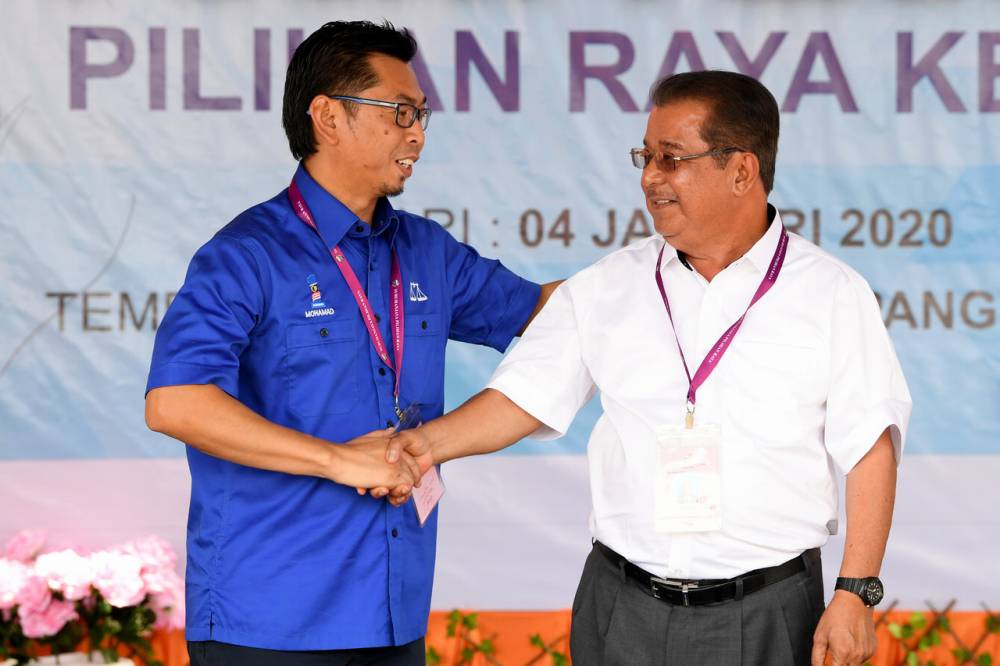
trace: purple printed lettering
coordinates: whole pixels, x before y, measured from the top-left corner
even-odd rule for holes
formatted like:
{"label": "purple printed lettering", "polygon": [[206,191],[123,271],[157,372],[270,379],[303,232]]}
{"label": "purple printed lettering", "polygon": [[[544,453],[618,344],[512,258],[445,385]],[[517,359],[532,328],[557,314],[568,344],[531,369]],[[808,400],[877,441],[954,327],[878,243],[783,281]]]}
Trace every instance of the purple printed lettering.
{"label": "purple printed lettering", "polygon": [[482,50],[471,31],[456,31],[456,111],[465,112],[470,111],[470,65],[474,65],[503,111],[508,112],[518,111],[520,107],[519,84],[519,34],[514,31],[506,31],[504,42],[505,49],[504,62],[505,77],[502,81]]}

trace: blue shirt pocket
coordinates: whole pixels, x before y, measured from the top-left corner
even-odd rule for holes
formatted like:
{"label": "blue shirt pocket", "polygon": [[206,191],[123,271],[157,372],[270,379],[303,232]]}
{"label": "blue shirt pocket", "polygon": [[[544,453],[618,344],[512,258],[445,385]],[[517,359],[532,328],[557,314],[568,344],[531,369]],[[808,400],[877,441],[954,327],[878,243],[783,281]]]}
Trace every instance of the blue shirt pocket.
{"label": "blue shirt pocket", "polygon": [[406,343],[404,351],[404,370],[402,378],[401,398],[408,402],[437,403],[444,383],[444,361],[445,345],[447,340],[441,314],[437,313],[412,313],[405,315],[405,331]]}
{"label": "blue shirt pocket", "polygon": [[357,406],[359,395],[359,383],[356,370],[358,349],[355,322],[349,319],[290,324],[286,328],[286,341],[285,370],[291,410],[302,417],[313,417],[348,413]]}

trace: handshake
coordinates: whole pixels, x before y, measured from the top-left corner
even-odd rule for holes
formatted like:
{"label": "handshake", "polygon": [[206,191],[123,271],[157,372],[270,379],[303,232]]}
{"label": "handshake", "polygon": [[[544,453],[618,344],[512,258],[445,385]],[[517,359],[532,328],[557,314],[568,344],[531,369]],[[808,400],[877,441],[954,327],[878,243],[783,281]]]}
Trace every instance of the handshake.
{"label": "handshake", "polygon": [[394,506],[400,506],[408,501],[415,486],[419,486],[421,477],[434,463],[430,440],[423,427],[398,431],[393,427],[370,432],[351,440],[340,446],[333,446],[326,476],[332,481],[349,486],[354,486],[361,495],[368,493],[377,498],[387,497]]}

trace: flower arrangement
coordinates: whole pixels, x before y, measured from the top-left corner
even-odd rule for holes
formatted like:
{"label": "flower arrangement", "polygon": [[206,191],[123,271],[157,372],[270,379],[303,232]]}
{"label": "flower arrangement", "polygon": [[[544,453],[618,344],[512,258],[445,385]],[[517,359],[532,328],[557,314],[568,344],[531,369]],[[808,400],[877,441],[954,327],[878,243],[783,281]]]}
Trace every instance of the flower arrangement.
{"label": "flower arrangement", "polygon": [[184,604],[183,581],[175,571],[177,557],[167,542],[157,536],[149,536],[103,550],[88,552],[78,548],[46,549],[47,534],[41,530],[23,530],[10,539],[4,553],[0,551],[0,662],[10,659],[23,664],[45,650],[57,655],[75,650],[85,638],[106,664],[120,660],[120,649],[140,657],[150,666],[157,665],[148,639],[154,629],[182,628],[184,624]]}

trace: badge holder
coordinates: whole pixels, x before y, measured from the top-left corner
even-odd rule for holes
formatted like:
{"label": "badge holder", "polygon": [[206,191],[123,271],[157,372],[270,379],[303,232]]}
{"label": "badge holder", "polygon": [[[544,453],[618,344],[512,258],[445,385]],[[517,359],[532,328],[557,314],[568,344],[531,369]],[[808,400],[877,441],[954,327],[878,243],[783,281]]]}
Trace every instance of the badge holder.
{"label": "badge holder", "polygon": [[[436,465],[432,465],[421,478],[419,487],[414,486],[412,491],[414,506],[416,510],[420,526],[423,527],[445,492],[445,488]],[[413,403],[404,409],[400,414],[398,423],[396,427],[396,432],[418,427],[422,422],[419,404]]]}
{"label": "badge holder", "polygon": [[665,426],[657,430],[657,466],[654,496],[654,529],[660,533],[687,533],[717,531],[722,527],[720,459],[720,428],[715,425],[700,425],[695,427]]}

